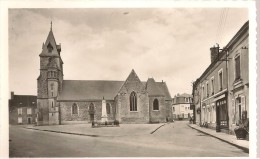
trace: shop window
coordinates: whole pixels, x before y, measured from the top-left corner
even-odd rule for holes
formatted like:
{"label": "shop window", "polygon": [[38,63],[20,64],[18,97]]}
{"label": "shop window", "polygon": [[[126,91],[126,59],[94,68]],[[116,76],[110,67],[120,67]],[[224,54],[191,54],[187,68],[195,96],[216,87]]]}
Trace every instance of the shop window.
{"label": "shop window", "polygon": [[236,123],[240,122],[238,121],[242,119],[242,112],[245,111],[245,97],[243,96],[239,96],[241,97],[237,97],[236,100],[235,115],[236,113],[235,118]]}

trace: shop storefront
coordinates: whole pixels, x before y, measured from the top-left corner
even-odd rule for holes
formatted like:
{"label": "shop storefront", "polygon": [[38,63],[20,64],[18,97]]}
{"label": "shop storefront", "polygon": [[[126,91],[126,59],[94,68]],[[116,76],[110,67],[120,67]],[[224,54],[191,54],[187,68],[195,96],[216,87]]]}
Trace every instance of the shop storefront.
{"label": "shop storefront", "polygon": [[227,129],[228,127],[228,111],[227,102],[227,98],[226,94],[222,94],[222,95],[216,98],[215,97],[216,107],[216,131],[219,132],[220,132],[221,129]]}

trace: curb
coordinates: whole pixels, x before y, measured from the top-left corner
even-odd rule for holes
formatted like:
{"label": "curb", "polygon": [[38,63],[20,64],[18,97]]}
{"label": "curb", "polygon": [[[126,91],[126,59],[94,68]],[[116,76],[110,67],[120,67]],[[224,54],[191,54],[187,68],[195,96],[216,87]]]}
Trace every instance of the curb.
{"label": "curb", "polygon": [[249,153],[249,148],[241,146],[226,140],[219,137],[213,135],[204,131],[198,129],[191,126],[189,125],[191,124],[187,124],[189,127],[203,133],[218,139],[232,145],[239,148],[240,150],[241,148],[244,152]]}
{"label": "curb", "polygon": [[152,134],[162,127],[163,126],[167,124],[165,122],[164,124],[160,126],[150,133],[151,134]]}
{"label": "curb", "polygon": [[[48,130],[44,129],[40,129],[29,127],[24,127],[22,128],[28,129],[42,131],[50,132],[59,133],[67,134],[76,135],[84,136],[95,137],[110,137],[112,136],[107,136],[93,135],[78,133],[66,132],[62,131]],[[165,123],[161,125],[150,133],[151,134],[152,134],[162,127],[163,126],[167,124]],[[118,135],[120,136],[116,136],[118,137],[125,136],[123,135]]]}
{"label": "curb", "polygon": [[35,130],[42,131],[50,132],[59,133],[67,134],[76,135],[84,136],[95,137],[110,137],[108,136],[91,135],[78,133],[74,133],[61,131],[48,130],[33,128],[28,128],[24,127],[22,128]]}

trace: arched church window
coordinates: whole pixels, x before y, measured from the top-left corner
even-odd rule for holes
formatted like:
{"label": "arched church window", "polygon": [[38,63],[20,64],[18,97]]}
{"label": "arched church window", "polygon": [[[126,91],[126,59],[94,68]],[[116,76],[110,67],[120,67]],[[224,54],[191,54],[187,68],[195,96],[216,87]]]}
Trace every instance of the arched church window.
{"label": "arched church window", "polygon": [[137,96],[135,92],[133,91],[130,95],[130,111],[137,111]]}
{"label": "arched church window", "polygon": [[89,110],[94,111],[94,104],[92,102],[89,106]]}
{"label": "arched church window", "polygon": [[153,110],[159,110],[159,102],[157,98],[155,100],[154,98],[153,105]]}
{"label": "arched church window", "polygon": [[72,106],[72,114],[78,114],[78,107],[76,103],[75,102]]}
{"label": "arched church window", "polygon": [[108,114],[112,113],[110,111],[111,107],[109,103],[106,103],[106,108],[107,114]]}

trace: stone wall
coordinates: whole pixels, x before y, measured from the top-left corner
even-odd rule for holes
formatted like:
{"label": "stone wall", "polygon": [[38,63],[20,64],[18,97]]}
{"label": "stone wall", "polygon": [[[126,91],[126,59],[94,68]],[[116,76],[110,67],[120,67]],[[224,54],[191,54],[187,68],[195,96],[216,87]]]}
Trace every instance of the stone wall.
{"label": "stone wall", "polygon": [[48,99],[37,99],[37,103],[38,115],[38,123],[36,124],[41,125],[48,125],[49,123],[49,104]]}
{"label": "stone wall", "polygon": [[165,100],[166,112],[166,114],[170,122],[173,121],[172,105],[172,100]]}
{"label": "stone wall", "polygon": [[[166,121],[166,117],[168,117],[167,113],[167,109],[165,103],[165,98],[163,97],[149,97],[149,109],[150,123],[155,123],[164,122]],[[153,103],[155,99],[158,99],[159,103],[159,110],[153,110]]]}
{"label": "stone wall", "polygon": [[48,90],[47,75],[47,71],[45,70],[41,70],[40,76],[37,81],[37,98],[45,98],[49,97],[47,96],[48,94]]}
{"label": "stone wall", "polygon": [[[149,123],[149,102],[148,95],[143,85],[135,74],[130,74],[130,75],[123,86],[119,92],[117,99],[118,104],[119,122],[122,123]],[[133,91],[136,93],[137,97],[137,111],[130,111],[130,95]]]}
{"label": "stone wall", "polygon": [[[92,101],[94,102],[86,101],[71,101],[67,102],[61,101],[63,102],[58,102],[59,104],[60,110],[60,114],[61,124],[72,123],[82,123],[83,121],[87,122],[91,122],[90,118],[89,109],[90,104],[93,103],[95,108],[94,119],[95,121],[99,121],[101,120],[102,110],[102,100],[98,101]],[[115,112],[116,110],[114,101],[107,101],[111,106],[111,112],[112,113],[108,114],[108,120],[114,120],[115,118],[116,113]],[[78,114],[72,114],[72,106],[74,103],[77,104],[78,108]]]}

